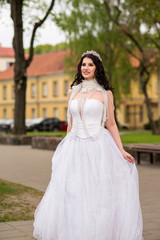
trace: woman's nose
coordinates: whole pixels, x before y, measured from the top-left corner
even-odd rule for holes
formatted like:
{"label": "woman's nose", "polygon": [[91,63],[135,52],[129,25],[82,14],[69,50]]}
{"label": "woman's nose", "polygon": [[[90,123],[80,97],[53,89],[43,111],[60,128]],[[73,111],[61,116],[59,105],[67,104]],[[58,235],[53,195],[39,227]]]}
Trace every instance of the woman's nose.
{"label": "woman's nose", "polygon": [[85,65],[85,69],[88,69],[88,65]]}

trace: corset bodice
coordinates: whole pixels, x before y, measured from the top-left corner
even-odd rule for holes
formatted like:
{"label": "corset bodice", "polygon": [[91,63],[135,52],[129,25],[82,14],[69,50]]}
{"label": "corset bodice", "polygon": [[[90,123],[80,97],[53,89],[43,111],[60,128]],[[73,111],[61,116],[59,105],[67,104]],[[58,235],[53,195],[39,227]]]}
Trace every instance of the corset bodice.
{"label": "corset bodice", "polygon": [[78,103],[78,99],[73,99],[71,102],[70,106],[70,110],[72,117],[72,127],[71,131],[73,134],[76,130],[76,135],[82,138],[86,138],[87,136],[84,125],[83,121],[85,121],[85,124],[88,131],[91,136],[92,134],[92,136],[98,133],[101,127],[101,124],[103,112],[103,103],[95,99],[86,99],[85,104],[83,108],[83,120],[81,117],[79,112]]}

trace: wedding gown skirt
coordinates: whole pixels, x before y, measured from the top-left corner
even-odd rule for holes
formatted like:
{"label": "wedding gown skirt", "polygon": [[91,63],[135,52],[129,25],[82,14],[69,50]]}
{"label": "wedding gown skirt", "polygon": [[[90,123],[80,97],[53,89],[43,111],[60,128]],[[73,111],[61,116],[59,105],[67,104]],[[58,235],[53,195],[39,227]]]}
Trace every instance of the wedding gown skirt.
{"label": "wedding gown skirt", "polygon": [[[36,239],[40,240],[143,240],[142,234],[143,228],[142,216],[139,198],[139,182],[137,169],[135,164],[130,163],[124,159],[122,155],[108,130],[103,128],[101,134],[95,139],[86,138],[82,122],[79,122],[76,136],[72,137],[75,127],[73,122],[72,131],[68,133],[66,137],[59,144],[52,158],[52,173],[50,182],[42,199],[35,212],[34,229],[33,235]],[[93,102],[96,110],[99,114],[102,113],[102,102],[88,100],[86,106],[86,123],[88,122],[89,131],[93,133],[98,125],[99,118],[93,116],[92,121],[89,122],[89,110]],[[71,104],[73,120],[77,110],[77,101],[73,100]]]}

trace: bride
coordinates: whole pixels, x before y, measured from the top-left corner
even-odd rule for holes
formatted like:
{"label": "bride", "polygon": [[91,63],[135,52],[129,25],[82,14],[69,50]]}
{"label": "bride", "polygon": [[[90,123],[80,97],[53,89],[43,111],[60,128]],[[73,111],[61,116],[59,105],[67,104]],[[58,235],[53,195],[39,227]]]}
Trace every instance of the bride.
{"label": "bride", "polygon": [[139,198],[139,182],[137,170],[133,156],[124,150],[115,120],[114,115],[113,90],[109,85],[109,82],[105,74],[100,55],[93,50],[83,53],[78,66],[75,78],[68,93],[68,122],[67,135],[59,144],[52,158],[52,170],[51,179],[44,195],[35,212],[34,219],[34,229],[33,236],[38,240],[143,240],[143,223],[140,203]]}

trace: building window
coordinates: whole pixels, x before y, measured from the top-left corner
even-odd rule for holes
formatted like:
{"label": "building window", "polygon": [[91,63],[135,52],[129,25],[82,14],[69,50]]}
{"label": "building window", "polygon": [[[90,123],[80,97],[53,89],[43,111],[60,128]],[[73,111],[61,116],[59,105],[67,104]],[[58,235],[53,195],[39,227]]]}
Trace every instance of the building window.
{"label": "building window", "polygon": [[141,82],[139,82],[139,92],[140,94],[143,93],[142,89]]}
{"label": "building window", "polygon": [[130,121],[130,105],[126,105],[125,118],[126,123],[129,123]]}
{"label": "building window", "polygon": [[69,87],[69,81],[64,81],[64,95],[67,96]]}
{"label": "building window", "polygon": [[12,99],[15,99],[15,92],[14,85],[12,85]]}
{"label": "building window", "polygon": [[5,86],[3,86],[3,99],[7,99],[7,87]]}
{"label": "building window", "polygon": [[34,98],[36,97],[36,86],[37,85],[33,84],[31,86],[31,97]]}
{"label": "building window", "polygon": [[143,106],[141,106],[143,105],[139,106],[139,118],[140,122],[143,122]]}
{"label": "building window", "polygon": [[43,83],[43,97],[47,97],[47,83]]}
{"label": "building window", "polygon": [[14,119],[14,107],[12,110],[12,115],[13,117],[12,118]]}
{"label": "building window", "polygon": [[32,108],[31,111],[32,118],[33,120],[36,116],[36,113],[35,108]]}
{"label": "building window", "polygon": [[53,116],[58,118],[58,108],[56,107],[53,109],[54,113],[53,115],[55,115]]}
{"label": "building window", "polygon": [[64,108],[65,115],[65,119],[67,122],[67,107]]}
{"label": "building window", "polygon": [[3,109],[3,118],[6,119],[7,119],[7,109]]}
{"label": "building window", "polygon": [[43,108],[43,117],[46,118],[47,116],[47,109],[45,108]]}
{"label": "building window", "polygon": [[[156,84],[156,93],[158,94],[159,93],[160,85],[160,79],[158,79],[158,77],[160,78],[160,76],[158,76],[157,75]],[[160,75],[160,74],[159,73],[159,75]]]}
{"label": "building window", "polygon": [[53,82],[53,94],[54,96],[58,96],[58,82]]}

